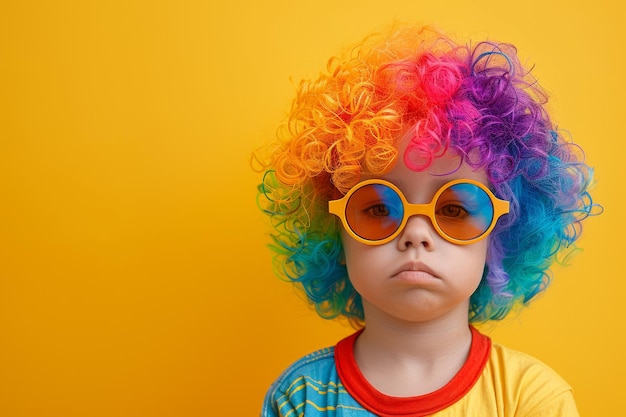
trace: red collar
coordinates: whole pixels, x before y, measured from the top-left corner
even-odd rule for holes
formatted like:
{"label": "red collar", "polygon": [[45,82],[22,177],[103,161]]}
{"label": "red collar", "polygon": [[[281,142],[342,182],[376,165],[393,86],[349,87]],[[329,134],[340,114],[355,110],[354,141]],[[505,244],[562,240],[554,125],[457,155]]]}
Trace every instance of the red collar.
{"label": "red collar", "polygon": [[415,417],[426,416],[445,409],[460,399],[470,391],[479,378],[489,358],[491,347],[491,340],[486,336],[478,332],[475,328],[470,326],[472,334],[472,341],[468,358],[464,365],[448,384],[438,390],[428,394],[412,397],[394,397],[386,395],[376,390],[364,377],[357,366],[354,356],[354,344],[362,329],[342,340],[335,346],[335,361],[339,376],[346,390],[365,408],[379,416],[388,417],[408,416]]}

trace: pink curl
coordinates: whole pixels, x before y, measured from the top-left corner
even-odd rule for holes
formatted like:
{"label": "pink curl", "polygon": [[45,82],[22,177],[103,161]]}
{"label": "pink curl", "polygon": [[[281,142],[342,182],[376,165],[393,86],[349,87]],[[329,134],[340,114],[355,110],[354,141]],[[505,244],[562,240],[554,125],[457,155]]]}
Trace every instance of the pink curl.
{"label": "pink curl", "polygon": [[419,121],[414,128],[414,133],[409,142],[405,151],[404,158],[405,165],[415,171],[422,171],[428,168],[435,158],[442,156],[447,152],[449,146],[450,132],[449,123],[440,108],[434,107],[428,113],[425,118]]}
{"label": "pink curl", "polygon": [[446,102],[452,98],[459,89],[462,83],[462,79],[463,75],[460,67],[461,63],[457,60],[446,57],[437,57],[431,53],[425,53],[420,58],[418,62],[418,66],[420,74],[421,87],[424,92],[427,99],[434,104],[441,104]]}

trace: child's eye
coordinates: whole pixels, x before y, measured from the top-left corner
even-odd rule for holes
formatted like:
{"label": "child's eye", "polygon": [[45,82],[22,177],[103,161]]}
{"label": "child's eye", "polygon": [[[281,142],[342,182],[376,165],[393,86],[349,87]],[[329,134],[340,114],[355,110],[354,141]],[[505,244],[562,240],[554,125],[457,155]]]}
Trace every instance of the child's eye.
{"label": "child's eye", "polygon": [[365,212],[370,215],[374,217],[382,217],[389,216],[391,211],[389,206],[386,205],[381,203],[382,204],[376,204],[369,207],[365,209]]}
{"label": "child's eye", "polygon": [[436,214],[452,218],[460,218],[469,216],[470,214],[468,210],[461,206],[456,204],[447,204],[437,209]]}

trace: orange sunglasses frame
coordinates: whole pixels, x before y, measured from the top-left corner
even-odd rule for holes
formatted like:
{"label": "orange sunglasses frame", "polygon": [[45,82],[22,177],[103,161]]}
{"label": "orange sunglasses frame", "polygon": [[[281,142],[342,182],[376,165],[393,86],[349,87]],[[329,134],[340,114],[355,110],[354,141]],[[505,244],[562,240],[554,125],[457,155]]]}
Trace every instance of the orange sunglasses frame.
{"label": "orange sunglasses frame", "polygon": [[[329,201],[328,205],[329,209],[329,213],[336,215],[340,218],[345,229],[351,237],[360,242],[369,245],[381,245],[389,242],[397,237],[404,229],[409,218],[416,215],[423,215],[429,218],[431,223],[439,235],[449,242],[460,245],[468,245],[479,241],[485,238],[492,231],[496,224],[498,219],[503,215],[509,213],[510,206],[508,201],[497,198],[484,184],[473,180],[465,179],[459,179],[451,181],[443,185],[435,194],[430,203],[424,204],[412,204],[407,201],[403,193],[393,183],[380,179],[371,179],[360,182],[353,187],[340,199]],[[452,237],[448,235],[441,229],[436,220],[435,216],[436,202],[443,192],[452,186],[461,183],[466,183],[475,185],[484,191],[490,198],[494,210],[492,222],[487,229],[480,235],[473,239],[463,240]],[[346,209],[348,202],[353,194],[361,188],[372,184],[378,184],[386,186],[395,191],[401,199],[404,209],[404,215],[400,224],[394,233],[387,237],[379,240],[371,240],[363,238],[354,232],[349,225],[346,216]]]}

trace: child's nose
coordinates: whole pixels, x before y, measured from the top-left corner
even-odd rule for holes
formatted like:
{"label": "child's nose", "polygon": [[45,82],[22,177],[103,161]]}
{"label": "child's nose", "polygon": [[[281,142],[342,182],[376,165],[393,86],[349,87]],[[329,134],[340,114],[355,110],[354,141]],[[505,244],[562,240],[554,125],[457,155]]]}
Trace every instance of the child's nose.
{"label": "child's nose", "polygon": [[423,215],[414,215],[409,218],[403,230],[398,238],[399,249],[404,250],[410,247],[417,247],[421,246],[431,250],[435,244],[434,235],[437,233],[428,217]]}

